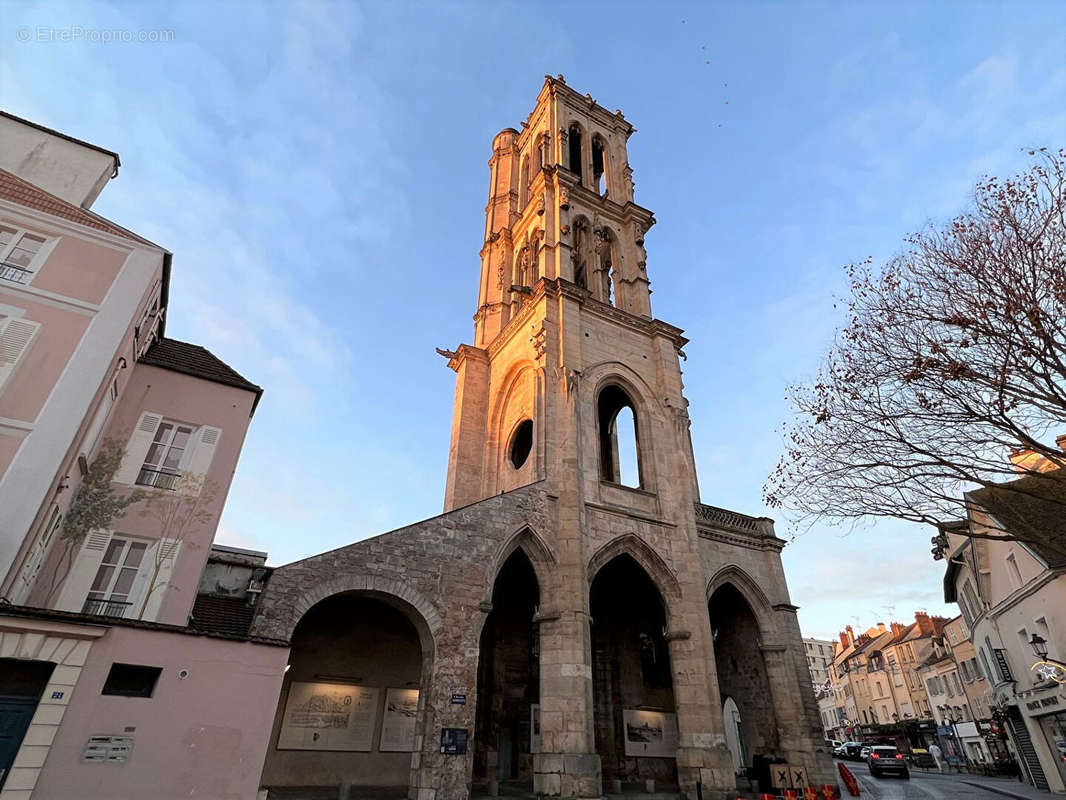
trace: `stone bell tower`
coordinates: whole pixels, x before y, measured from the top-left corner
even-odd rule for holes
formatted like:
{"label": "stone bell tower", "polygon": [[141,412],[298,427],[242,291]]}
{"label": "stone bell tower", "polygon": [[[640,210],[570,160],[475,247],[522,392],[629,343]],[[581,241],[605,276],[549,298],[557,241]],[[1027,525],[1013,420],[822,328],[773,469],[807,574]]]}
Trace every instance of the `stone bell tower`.
{"label": "stone bell tower", "polygon": [[[590,613],[590,589],[599,567],[625,552],[654,580],[668,611],[661,629],[638,635],[660,638],[661,659],[671,661],[670,682],[678,711],[677,776],[683,789],[731,785],[715,671],[694,508],[698,492],[678,353],[687,341],[678,328],[652,318],[644,236],[655,222],[652,212],[635,203],[626,142],[635,130],[619,111],[610,111],[566,85],[561,77],[546,79],[534,109],[519,131],[507,128],[494,138],[473,344],[445,354],[458,377],[445,505],[446,512],[539,481],[553,500],[551,529],[539,532],[555,561],[539,605],[541,752],[534,757],[534,790],[574,797],[600,797],[607,776],[620,778],[610,740],[619,736],[617,721],[607,720],[611,698],[593,693],[595,625]],[[618,415],[624,410],[632,415],[637,477],[624,486],[619,469]]]}

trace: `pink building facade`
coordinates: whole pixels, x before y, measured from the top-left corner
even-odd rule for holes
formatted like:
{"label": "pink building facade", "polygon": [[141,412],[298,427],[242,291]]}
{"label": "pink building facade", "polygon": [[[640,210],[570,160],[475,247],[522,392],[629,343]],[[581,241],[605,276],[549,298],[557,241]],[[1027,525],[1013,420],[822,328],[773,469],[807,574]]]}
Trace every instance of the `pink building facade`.
{"label": "pink building facade", "polygon": [[[214,605],[225,613],[194,616],[199,588],[229,487],[261,390],[204,348],[165,337],[171,253],[90,211],[91,203],[120,168],[117,154],[0,113],[0,599],[0,714],[10,735],[0,741],[0,799],[181,796],[254,797],[288,651],[284,643],[250,638],[240,624],[257,596],[253,590]],[[91,486],[103,486],[108,498],[140,498],[105,523],[86,530],[72,524]],[[97,481],[100,455],[117,448],[121,456],[114,472]],[[244,697],[270,697],[261,708]]]}

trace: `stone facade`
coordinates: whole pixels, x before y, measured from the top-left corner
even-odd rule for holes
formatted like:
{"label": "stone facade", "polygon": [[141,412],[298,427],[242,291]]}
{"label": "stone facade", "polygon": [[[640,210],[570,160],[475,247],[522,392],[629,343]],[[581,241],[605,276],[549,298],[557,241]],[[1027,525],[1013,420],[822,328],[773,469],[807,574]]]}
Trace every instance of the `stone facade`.
{"label": "stone facade", "polygon": [[[634,130],[624,117],[571,90],[561,78],[548,78],[521,132],[506,128],[494,140],[474,344],[441,351],[458,377],[444,515],[274,570],[252,629],[256,635],[290,639],[309,609],[337,593],[357,593],[403,610],[418,631],[424,657],[409,793],[412,800],[460,800],[482,781],[529,780],[528,790],[549,796],[601,798],[606,782],[658,778],[688,797],[724,798],[736,781],[723,721],[723,687],[735,693],[742,724],[757,749],[745,755],[779,756],[807,767],[813,783],[836,783],[824,745],[796,614],[789,598],[772,522],[700,504],[679,357],[686,340],[679,329],[652,318],[643,238],[655,219],[635,202],[625,143]],[[529,564],[536,578],[536,608],[528,622],[529,648],[494,646],[482,634],[504,591],[497,577],[515,558]],[[530,715],[506,716],[515,703],[479,696],[479,658],[515,659],[534,652],[532,665],[510,664],[523,696],[538,699],[538,752],[518,751]],[[623,708],[676,715],[679,739],[673,758],[645,758],[623,750]],[[660,607],[641,621],[608,629],[612,608],[627,597],[627,580]],[[466,755],[442,754],[439,743],[443,727],[474,731]],[[620,455],[631,452],[636,476],[624,486]],[[634,422],[629,448],[618,422],[624,411]],[[340,781],[357,784],[367,778],[353,773]]]}

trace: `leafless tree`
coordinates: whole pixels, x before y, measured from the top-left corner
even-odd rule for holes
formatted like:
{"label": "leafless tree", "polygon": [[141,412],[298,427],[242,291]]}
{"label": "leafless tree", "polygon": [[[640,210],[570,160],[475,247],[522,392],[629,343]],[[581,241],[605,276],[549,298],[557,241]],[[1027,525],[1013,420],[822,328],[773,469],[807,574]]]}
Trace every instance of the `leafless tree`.
{"label": "leafless tree", "polygon": [[[868,261],[849,267],[850,289],[847,319],[814,382],[788,389],[794,415],[785,425],[785,451],[764,490],[768,505],[797,511],[801,520],[857,521],[864,518],[887,517],[939,525],[966,517],[964,492],[1011,482],[1008,491],[1031,492],[1044,500],[1060,497],[1066,506],[1065,455],[1055,436],[1066,433],[1066,152],[1038,150],[1027,170],[1004,181],[990,176],[977,184],[971,208],[945,226],[929,226],[906,239],[906,249],[878,270]],[[1062,537],[1050,535],[1041,524],[1024,525],[1015,520],[1009,529],[969,534],[989,538],[1023,540],[1066,554]],[[1029,450],[1036,457],[1017,466],[1010,455]]]}
{"label": "leafless tree", "polygon": [[211,507],[218,494],[217,482],[183,470],[173,488],[168,490],[158,490],[149,494],[140,512],[141,516],[152,518],[157,524],[155,531],[159,537],[157,545],[151,549],[152,559],[148,566],[151,570],[144,595],[135,618],[142,618],[153,594],[164,589],[169,582],[160,580],[164,567],[172,567],[180,545],[190,542],[190,536],[214,518]]}

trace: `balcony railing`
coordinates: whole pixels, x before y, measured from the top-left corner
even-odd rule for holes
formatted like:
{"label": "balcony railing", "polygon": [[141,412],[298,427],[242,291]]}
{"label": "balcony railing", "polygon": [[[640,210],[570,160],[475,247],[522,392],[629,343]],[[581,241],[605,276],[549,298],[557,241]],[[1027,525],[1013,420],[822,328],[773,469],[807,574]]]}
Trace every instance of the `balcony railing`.
{"label": "balcony railing", "polygon": [[97,616],[121,618],[125,616],[126,610],[133,604],[128,602],[98,598],[88,598],[83,606],[82,613]]}
{"label": "balcony railing", "polygon": [[136,480],[137,485],[169,490],[176,490],[181,476],[177,473],[142,467]]}
{"label": "balcony railing", "polygon": [[3,280],[23,285],[29,282],[32,271],[17,265],[5,262],[0,262],[0,280]]}

